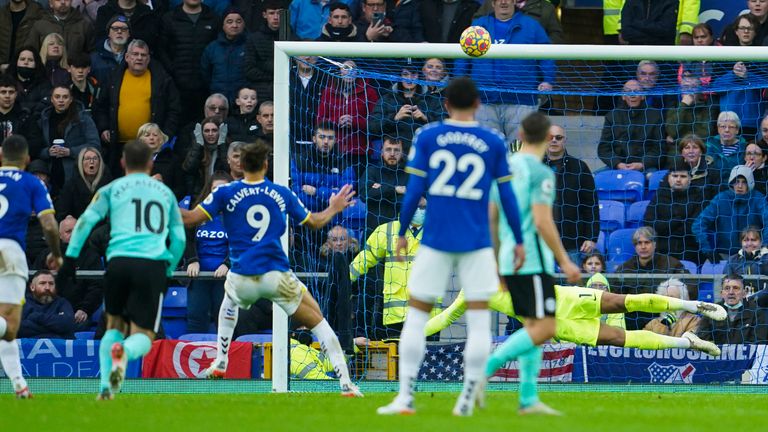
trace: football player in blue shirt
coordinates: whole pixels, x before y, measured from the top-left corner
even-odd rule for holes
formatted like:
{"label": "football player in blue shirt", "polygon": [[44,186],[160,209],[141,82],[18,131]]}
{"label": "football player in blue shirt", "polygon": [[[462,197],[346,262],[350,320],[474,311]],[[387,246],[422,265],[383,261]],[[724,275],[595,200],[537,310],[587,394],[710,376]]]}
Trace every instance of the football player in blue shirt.
{"label": "football player in blue shirt", "polygon": [[217,358],[206,373],[212,378],[224,377],[227,366],[227,355],[238,316],[238,307],[247,308],[261,298],[270,299],[298,322],[310,328],[331,361],[340,380],[342,396],[362,397],[362,393],[351,381],[345,358],[336,335],[323,316],[317,303],[305,286],[290,269],[288,258],[282,247],[280,239],[287,227],[286,215],[316,230],[324,226],[338,213],[354,203],[352,186],[345,185],[329,199],[329,206],[320,213],[310,213],[288,187],[275,184],[265,178],[271,148],[261,141],[243,147],[240,160],[245,174],[244,179],[218,187],[194,210],[181,212],[185,225],[194,226],[212,219],[218,214],[223,214],[223,222],[228,235],[232,267],[225,280],[225,295],[219,313],[217,345]]}
{"label": "football player in blue shirt", "polygon": [[28,145],[26,139],[19,135],[13,135],[2,142],[2,153],[3,165],[0,169],[0,340],[0,362],[6,374],[11,379],[17,398],[30,398],[31,394],[25,380],[22,375],[18,345],[15,340],[19,327],[29,271],[24,250],[29,217],[33,213],[37,215],[44,232],[46,241],[51,251],[46,260],[47,269],[58,270],[63,260],[60,248],[58,228],[51,199],[43,183],[33,175],[24,171],[25,166],[29,163]]}
{"label": "football player in blue shirt", "polygon": [[[444,294],[455,271],[463,288],[473,290],[471,296],[467,291],[467,341],[464,352],[464,387],[453,410],[454,415],[471,416],[477,396],[482,394],[485,381],[484,366],[491,349],[491,316],[487,308],[488,300],[496,291],[499,281],[490,237],[489,218],[489,191],[493,183],[506,184],[511,180],[504,137],[495,130],[479,126],[473,117],[480,103],[478,90],[471,78],[454,78],[445,89],[446,103],[449,119],[424,126],[415,134],[406,170],[410,175],[400,217],[400,231],[397,246],[398,256],[408,247],[405,234],[420,198],[426,193],[428,202],[422,242],[414,261],[408,285],[410,295],[409,308],[401,336],[399,348],[400,392],[393,402],[376,410],[381,415],[414,414],[412,389],[425,352],[424,328],[436,300]],[[519,268],[525,260],[517,203],[511,187],[500,188],[502,205],[519,245],[515,250],[515,265]]]}

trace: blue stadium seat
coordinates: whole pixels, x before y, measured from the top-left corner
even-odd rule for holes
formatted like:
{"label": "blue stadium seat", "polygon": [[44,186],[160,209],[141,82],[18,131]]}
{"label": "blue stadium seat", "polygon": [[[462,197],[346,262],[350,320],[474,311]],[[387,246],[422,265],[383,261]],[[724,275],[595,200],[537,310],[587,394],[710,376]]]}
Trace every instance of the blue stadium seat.
{"label": "blue stadium seat", "polygon": [[601,231],[610,232],[624,227],[625,215],[624,205],[620,201],[604,200],[599,200],[599,205],[600,227]]}
{"label": "blue stadium seat", "polygon": [[357,200],[354,206],[346,208],[341,214],[342,222],[341,220],[341,225],[354,230],[363,230],[365,229],[367,213],[367,207],[365,203],[360,200]]}
{"label": "blue stadium seat", "polygon": [[80,332],[75,332],[74,336],[76,340],[93,340],[95,335],[95,331],[82,331]]}
{"label": "blue stadium seat", "polygon": [[606,272],[609,273],[615,273],[616,269],[627,260],[625,259],[618,259],[614,260],[611,260],[606,262]]}
{"label": "blue stadium seat", "polygon": [[609,261],[625,261],[635,255],[634,246],[632,242],[632,237],[635,231],[634,229],[620,229],[613,232],[609,235],[606,247]]}
{"label": "blue stadium seat", "polygon": [[632,202],[641,200],[644,194],[645,178],[644,174],[640,172],[631,170],[606,170],[595,173],[595,182],[598,198],[602,200],[613,200],[625,202]]}
{"label": "blue stadium seat", "polygon": [[187,333],[189,334],[184,334],[177,337],[178,340],[197,342],[200,341],[217,341],[217,334],[213,333],[214,334],[208,333]]}
{"label": "blue stadium seat", "polygon": [[235,341],[242,342],[263,343],[272,342],[272,334],[248,334],[246,335],[242,335],[235,339],[237,340]]}
{"label": "blue stadium seat", "polygon": [[698,289],[698,296],[697,300],[701,301],[714,302],[714,286],[712,282],[700,282]]}
{"label": "blue stadium seat", "polygon": [[690,274],[698,274],[698,266],[694,263],[690,261],[684,260],[680,260],[681,264],[687,269]]}
{"label": "blue stadium seat", "polygon": [[642,222],[648,205],[651,201],[645,200],[632,203],[629,207],[627,212],[627,216],[625,226],[627,228],[635,228],[639,227]]}
{"label": "blue stadium seat", "polygon": [[596,244],[596,250],[604,256],[606,252],[605,246],[606,240],[606,236],[604,232],[600,230]]}
{"label": "blue stadium seat", "polygon": [[667,174],[669,170],[660,170],[654,172],[649,176],[648,183],[648,189],[645,195],[645,200],[651,200],[660,186],[664,178]]}
{"label": "blue stadium seat", "polygon": [[723,275],[725,268],[727,264],[727,261],[721,261],[715,264],[712,263],[708,261],[701,265],[700,274],[717,275]]}
{"label": "blue stadium seat", "polygon": [[170,287],[168,289],[163,302],[163,310],[162,317],[186,317],[187,313],[187,287]]}
{"label": "blue stadium seat", "polygon": [[187,326],[186,317],[172,317],[168,318],[162,318],[161,323],[162,327],[167,339],[175,339],[182,335],[187,334]]}

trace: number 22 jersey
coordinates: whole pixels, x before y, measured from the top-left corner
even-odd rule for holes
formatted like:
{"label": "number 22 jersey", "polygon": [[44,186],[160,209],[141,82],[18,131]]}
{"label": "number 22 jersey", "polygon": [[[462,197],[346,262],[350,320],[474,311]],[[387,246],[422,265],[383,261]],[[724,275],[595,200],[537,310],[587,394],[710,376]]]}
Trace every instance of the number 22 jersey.
{"label": "number 22 jersey", "polygon": [[202,209],[210,219],[222,212],[224,225],[228,236],[232,269],[234,273],[247,276],[264,274],[270,271],[287,271],[289,267],[288,259],[282,247],[280,239],[286,229],[286,215],[290,216],[295,222],[303,224],[308,220],[310,213],[294,193],[284,186],[277,185],[268,180],[257,182],[249,182],[242,180],[217,187],[198,207]]}

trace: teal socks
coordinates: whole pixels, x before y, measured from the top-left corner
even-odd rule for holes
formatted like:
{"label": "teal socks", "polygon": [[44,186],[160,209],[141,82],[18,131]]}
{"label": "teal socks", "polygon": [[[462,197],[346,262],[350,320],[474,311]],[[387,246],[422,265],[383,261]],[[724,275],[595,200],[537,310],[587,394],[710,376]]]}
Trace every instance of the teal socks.
{"label": "teal socks", "polygon": [[517,359],[520,356],[535,347],[526,329],[521,329],[516,332],[507,338],[505,342],[492,353],[486,365],[486,376],[490,377],[504,364],[509,361]]}
{"label": "teal socks", "polygon": [[152,343],[149,337],[141,333],[136,333],[126,338],[123,344],[127,356],[129,361],[137,359],[144,356],[150,351]]}
{"label": "teal socks", "polygon": [[111,355],[111,349],[114,343],[121,342],[125,339],[122,333],[115,329],[111,329],[106,331],[100,342],[99,351],[100,377],[100,390],[109,389],[110,387],[109,378],[112,366]]}
{"label": "teal socks", "polygon": [[541,367],[543,355],[543,350],[539,347],[534,347],[527,352],[519,356],[518,363],[519,367],[520,387],[519,394],[520,406],[524,408],[539,402],[537,390],[537,380]]}

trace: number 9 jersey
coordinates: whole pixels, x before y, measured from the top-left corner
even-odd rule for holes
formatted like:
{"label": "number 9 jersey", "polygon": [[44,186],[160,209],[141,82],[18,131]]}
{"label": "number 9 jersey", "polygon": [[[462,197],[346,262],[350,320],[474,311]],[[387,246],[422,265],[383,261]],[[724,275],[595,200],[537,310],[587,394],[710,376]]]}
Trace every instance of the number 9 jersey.
{"label": "number 9 jersey", "polygon": [[282,247],[280,239],[286,229],[286,215],[290,216],[294,221],[303,224],[308,220],[310,213],[296,195],[287,188],[267,180],[252,183],[241,180],[217,187],[198,207],[211,219],[219,213],[223,213],[223,223],[229,239],[230,257],[233,272],[240,275],[263,275],[270,271],[289,271],[288,259]]}
{"label": "number 9 jersey", "polygon": [[425,178],[427,182],[427,207],[422,244],[438,250],[449,252],[465,252],[491,247],[488,214],[489,191],[493,182],[507,182],[511,179],[504,137],[493,129],[482,127],[476,122],[463,122],[448,119],[442,122],[432,123],[421,128],[414,137],[408,164],[406,170],[410,175]]}

